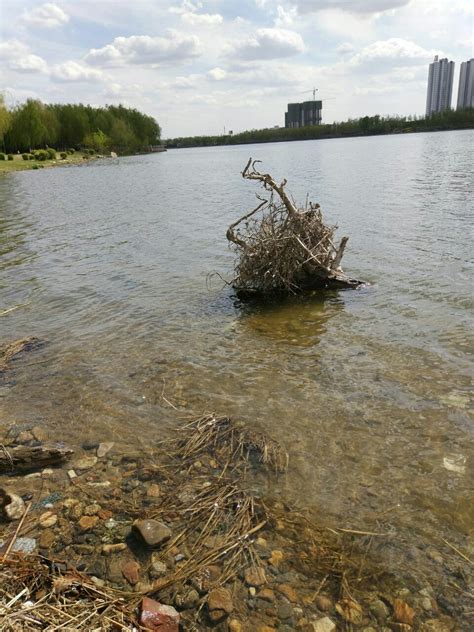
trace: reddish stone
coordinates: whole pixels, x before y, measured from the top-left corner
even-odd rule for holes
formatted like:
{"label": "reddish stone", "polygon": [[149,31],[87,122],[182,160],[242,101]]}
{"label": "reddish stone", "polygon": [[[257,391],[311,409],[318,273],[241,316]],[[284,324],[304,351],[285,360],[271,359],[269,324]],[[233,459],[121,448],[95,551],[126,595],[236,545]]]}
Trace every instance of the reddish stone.
{"label": "reddish stone", "polygon": [[135,585],[138,583],[139,579],[140,564],[134,560],[129,560],[122,565],[121,569],[122,573],[125,578],[131,585]]}
{"label": "reddish stone", "polygon": [[161,604],[147,597],[143,597],[141,606],[140,624],[147,630],[154,632],[179,632],[179,613],[173,607]]}

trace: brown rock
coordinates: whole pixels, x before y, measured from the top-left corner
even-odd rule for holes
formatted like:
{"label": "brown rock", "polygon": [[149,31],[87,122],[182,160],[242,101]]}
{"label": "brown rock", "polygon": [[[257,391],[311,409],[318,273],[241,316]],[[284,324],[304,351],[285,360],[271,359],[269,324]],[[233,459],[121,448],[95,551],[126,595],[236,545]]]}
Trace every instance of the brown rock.
{"label": "brown rock", "polygon": [[262,588],[258,594],[259,598],[269,602],[274,602],[275,600],[275,595],[273,591],[271,589],[267,588]]}
{"label": "brown rock", "polygon": [[77,460],[74,464],[74,468],[77,470],[86,470],[91,468],[95,466],[97,462],[97,457],[93,456],[86,456]]}
{"label": "brown rock", "polygon": [[229,632],[243,632],[243,628],[241,623],[237,620],[233,619],[229,621]]}
{"label": "brown rock", "polygon": [[348,622],[357,624],[361,622],[363,618],[362,608],[357,602],[349,598],[346,598],[339,601],[336,605],[336,611]]}
{"label": "brown rock", "polygon": [[105,509],[100,509],[97,514],[100,519],[100,520],[104,520],[104,521],[109,519],[113,516],[113,512],[109,510]]}
{"label": "brown rock", "polygon": [[128,560],[122,565],[121,570],[123,575],[130,585],[131,584],[133,586],[137,584],[139,580],[140,564],[134,560]]}
{"label": "brown rock", "polygon": [[284,553],[280,550],[273,550],[270,557],[268,561],[271,565],[277,568],[284,558]]}
{"label": "brown rock", "polygon": [[92,529],[98,524],[99,520],[100,519],[96,516],[82,516],[79,521],[78,525],[81,531],[84,532],[88,531]]}
{"label": "brown rock", "polygon": [[315,597],[314,602],[316,606],[320,611],[325,612],[329,612],[333,607],[333,601],[328,597],[323,595],[319,595]]}
{"label": "brown rock", "polygon": [[276,632],[276,629],[273,627],[265,625],[260,625],[258,628],[258,632]]}
{"label": "brown rock", "polygon": [[147,630],[154,632],[179,632],[179,613],[173,607],[161,604],[147,597],[143,597],[141,605],[140,624]]}
{"label": "brown rock", "polygon": [[17,435],[16,439],[16,443],[23,444],[29,443],[30,442],[34,440],[34,437],[32,433],[28,431],[22,431]]}
{"label": "brown rock", "polygon": [[86,506],[83,511],[84,515],[89,516],[97,515],[101,509],[100,505],[96,503],[92,503],[92,504]]}
{"label": "brown rock", "polygon": [[263,568],[259,567],[250,567],[245,570],[244,574],[246,585],[252,586],[259,587],[263,585],[267,582],[265,572]]}
{"label": "brown rock", "polygon": [[47,436],[44,430],[41,426],[35,426],[31,429],[31,433],[36,441],[43,443],[47,440]]}
{"label": "brown rock", "polygon": [[39,539],[39,548],[48,549],[52,548],[55,542],[55,535],[53,531],[49,529],[43,531],[40,536]]}
{"label": "brown rock", "polygon": [[287,598],[290,602],[294,603],[298,602],[298,597],[295,590],[289,585],[287,584],[281,584],[277,586],[277,590]]}
{"label": "brown rock", "polygon": [[153,483],[154,484],[149,485],[146,493],[148,498],[156,498],[160,496],[161,495],[161,491],[159,486],[158,485]]}
{"label": "brown rock", "polygon": [[3,516],[7,521],[20,520],[25,511],[25,503],[21,497],[4,489],[0,489],[0,504]]}
{"label": "brown rock", "polygon": [[104,544],[102,547],[102,551],[105,555],[109,555],[123,551],[127,549],[127,545],[124,543],[118,543],[114,544]]}
{"label": "brown rock", "polygon": [[151,547],[157,547],[171,538],[172,533],[168,526],[162,523],[152,519],[140,519],[133,522],[133,531],[138,534],[147,545]]}
{"label": "brown rock", "polygon": [[408,604],[400,599],[395,599],[393,603],[394,611],[393,617],[396,622],[406,624],[412,626],[415,612]]}
{"label": "brown rock", "polygon": [[230,593],[227,589],[221,587],[211,590],[208,596],[208,605],[209,611],[219,610],[224,611],[225,614],[230,614],[233,610],[233,606],[232,597]]}

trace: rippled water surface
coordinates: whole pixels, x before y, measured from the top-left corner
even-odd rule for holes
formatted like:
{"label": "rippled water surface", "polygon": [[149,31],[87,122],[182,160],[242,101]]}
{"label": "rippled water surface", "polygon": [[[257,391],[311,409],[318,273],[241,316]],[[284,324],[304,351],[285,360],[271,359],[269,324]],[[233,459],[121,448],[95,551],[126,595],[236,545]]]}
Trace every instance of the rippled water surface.
{"label": "rippled water surface", "polygon": [[[161,154],[102,161],[80,167],[18,173],[0,179],[0,341],[33,335],[47,342],[40,349],[20,358],[0,385],[0,413],[5,422],[39,421],[54,429],[57,436],[77,445],[88,438],[113,439],[120,445],[148,445],[168,435],[180,417],[161,397],[183,410],[223,412],[269,433],[286,445],[291,456],[290,472],[273,491],[313,511],[326,522],[347,528],[376,530],[391,534],[380,548],[392,565],[411,564],[414,572],[435,572],[421,563],[423,549],[438,547],[443,537],[466,552],[474,550],[473,427],[470,415],[472,269],[469,264],[471,247],[472,131],[230,147],[174,150]],[[213,270],[230,279],[234,260],[224,236],[228,224],[254,205],[255,186],[238,176],[250,155],[264,161],[264,167],[278,178],[286,177],[296,199],[304,200],[307,192],[350,239],[343,264],[348,274],[371,281],[369,288],[263,306],[239,304],[217,277],[205,281]]]}

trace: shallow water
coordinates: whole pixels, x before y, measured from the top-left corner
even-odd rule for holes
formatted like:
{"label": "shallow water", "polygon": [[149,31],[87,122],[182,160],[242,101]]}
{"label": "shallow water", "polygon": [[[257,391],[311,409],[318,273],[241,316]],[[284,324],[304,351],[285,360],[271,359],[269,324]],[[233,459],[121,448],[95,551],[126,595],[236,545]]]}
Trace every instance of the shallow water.
{"label": "shallow water", "polygon": [[[390,566],[431,577],[437,570],[424,559],[423,550],[443,548],[442,537],[469,554],[474,551],[473,434],[471,399],[471,245],[472,131],[453,132],[232,147],[175,150],[160,154],[103,161],[78,167],[19,173],[0,178],[0,340],[34,335],[47,342],[38,350],[20,358],[0,385],[0,413],[4,423],[41,422],[52,428],[58,437],[78,446],[85,439],[113,439],[122,446],[148,446],[168,435],[185,410],[215,410],[268,432],[290,450],[290,472],[271,491],[313,510],[322,521],[339,527],[387,532],[378,548]],[[348,274],[372,282],[368,288],[262,306],[240,304],[217,277],[206,278],[213,270],[230,279],[234,260],[224,236],[228,224],[253,205],[256,187],[238,177],[249,155],[264,161],[264,167],[278,178],[286,177],[295,199],[320,201],[326,217],[351,237],[343,264]],[[162,394],[179,410],[179,414],[162,399]]]}

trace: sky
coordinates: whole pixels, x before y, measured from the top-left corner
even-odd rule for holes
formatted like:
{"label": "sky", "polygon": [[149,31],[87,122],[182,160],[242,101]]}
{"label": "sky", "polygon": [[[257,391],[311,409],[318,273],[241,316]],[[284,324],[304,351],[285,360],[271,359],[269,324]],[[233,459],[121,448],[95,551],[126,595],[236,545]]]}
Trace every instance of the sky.
{"label": "sky", "polygon": [[0,0],[0,88],[10,105],[35,97],[46,103],[82,102],[96,106],[121,103],[156,117],[166,138],[283,126],[287,103],[310,100],[316,87],[316,99],[323,99],[323,122],[329,123],[367,115],[424,114],[429,63],[436,54],[456,62],[453,101],[455,107],[460,64],[473,56],[473,2],[469,0],[179,0],[172,2],[161,0]]}

